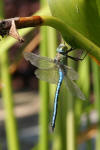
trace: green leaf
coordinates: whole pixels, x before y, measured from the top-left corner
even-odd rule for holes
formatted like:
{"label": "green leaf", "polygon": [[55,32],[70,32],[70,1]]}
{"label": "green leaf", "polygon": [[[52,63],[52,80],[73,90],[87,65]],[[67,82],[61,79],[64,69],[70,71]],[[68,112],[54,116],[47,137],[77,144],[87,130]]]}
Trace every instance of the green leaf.
{"label": "green leaf", "polygon": [[60,19],[66,24],[68,25],[80,33],[93,42],[97,45],[100,46],[100,21],[99,10],[100,5],[97,5],[100,3],[99,0],[81,0],[47,0],[49,1],[49,5],[51,9],[52,15],[59,18]]}

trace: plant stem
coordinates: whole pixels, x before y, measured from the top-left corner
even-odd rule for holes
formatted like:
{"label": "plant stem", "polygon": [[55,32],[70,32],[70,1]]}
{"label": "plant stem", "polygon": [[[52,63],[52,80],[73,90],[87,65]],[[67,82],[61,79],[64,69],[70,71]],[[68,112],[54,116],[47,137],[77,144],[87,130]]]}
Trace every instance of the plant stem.
{"label": "plant stem", "polygon": [[[66,137],[67,143],[66,141],[67,150],[76,150],[76,146],[77,142],[76,138],[77,138],[75,130],[76,130],[76,124],[75,111],[76,97],[74,97],[70,94],[72,93],[67,92],[67,97],[66,104],[67,108],[66,111],[67,109],[66,118],[66,129],[67,127],[66,132]],[[68,65],[74,68],[76,68],[76,63],[70,59],[68,61]],[[76,53],[72,53],[73,58],[74,56],[74,54]]]}
{"label": "plant stem", "polygon": [[[40,119],[40,134],[39,149],[42,150],[48,150],[49,146],[49,141],[48,126],[49,109],[49,96],[48,83],[41,81],[40,82],[40,117],[39,115]],[[48,38],[48,31],[47,27],[42,27],[40,31],[41,35],[40,51],[40,54],[44,56],[45,56],[49,55],[47,54],[48,44],[47,40]],[[46,0],[42,0],[39,2],[41,2],[41,6],[42,8],[45,4],[46,6]]]}
{"label": "plant stem", "polygon": [[[0,0],[0,19],[3,19],[4,17],[4,1],[2,0]],[[0,140],[0,150],[2,150],[2,144]],[[0,77],[1,79],[1,75],[0,73]]]}
{"label": "plant stem", "polygon": [[75,122],[74,118],[75,120],[74,113],[74,100],[71,94],[70,93],[66,93],[68,94],[67,105],[67,114],[66,119],[67,133],[66,131],[67,139],[67,143],[66,141],[67,145],[67,150],[75,150],[75,124],[74,120]]}
{"label": "plant stem", "polygon": [[4,105],[6,120],[5,119],[6,130],[8,145],[8,149],[11,150],[19,150],[19,144],[18,137],[17,133],[16,122],[14,114],[13,105],[13,95],[12,91],[11,78],[9,71],[8,53],[6,52],[4,52],[1,58],[1,78],[3,86],[2,89],[2,96]]}
{"label": "plant stem", "polygon": [[[62,35],[67,43],[71,45],[74,48],[78,48],[76,47],[83,49],[83,50],[87,50],[87,52],[94,56],[99,60],[100,60],[100,48],[94,43],[78,32],[68,25],[64,23],[64,22],[57,18],[52,16],[33,16],[29,17],[20,17],[16,19],[16,18],[11,19],[8,21],[9,20],[5,20],[5,28],[7,25],[7,29],[9,28],[10,30],[11,25],[11,21],[14,20],[15,20],[16,28],[20,29],[23,28],[31,27],[42,26],[49,26],[54,28],[58,30]],[[1,23],[2,25],[2,20]]]}
{"label": "plant stem", "polygon": [[[79,126],[84,126],[78,121],[80,121],[82,113],[83,113],[82,108],[82,107],[84,108],[85,106],[83,105],[87,105],[87,102],[91,101],[90,100],[90,68],[89,57],[87,56],[83,61],[79,63],[78,69],[79,77],[79,81],[78,79],[79,86],[82,90],[82,91],[85,95],[86,99],[87,100],[83,102],[78,100],[79,101],[76,101],[75,105],[76,105],[76,111],[77,127],[78,127],[77,129],[77,133],[79,133]],[[91,142],[93,141],[89,140],[88,140],[86,144],[87,144],[87,150],[91,150],[89,149],[93,147],[91,147]],[[90,112],[87,112],[87,128],[88,128],[90,124],[89,115]],[[84,83],[84,79],[86,83],[85,85]],[[77,109],[78,108],[80,108],[80,112],[79,109]]]}
{"label": "plant stem", "polygon": [[94,89],[95,103],[96,111],[97,109],[98,119],[98,128],[96,140],[96,150],[99,150],[100,148],[100,76],[99,78],[100,72],[100,67],[98,66],[97,65],[95,62],[92,62],[93,77],[93,81],[94,85],[93,83],[94,87],[93,85]]}
{"label": "plant stem", "polygon": [[[4,51],[8,51],[10,47],[14,44],[18,42],[18,41],[11,37],[7,37],[3,39],[0,41],[0,55],[4,55],[2,54]],[[48,11],[48,7],[46,6],[40,10],[34,14],[37,15],[41,15],[48,14],[49,16],[50,12]],[[33,30],[33,26],[32,28],[28,28],[24,29],[24,28],[19,31],[19,34],[22,36],[24,36]]]}
{"label": "plant stem", "polygon": [[88,52],[92,55],[95,56],[99,61],[100,59],[100,48],[94,43],[88,39],[80,33],[78,32],[68,25],[64,23],[64,22],[57,18],[52,16],[33,16],[31,17],[22,18],[20,17],[16,22],[16,27],[19,28],[39,26],[50,26],[58,30],[62,35],[67,43],[71,45],[73,48],[77,48],[77,47],[87,51]]}
{"label": "plant stem", "polygon": [[86,51],[88,52],[94,56],[98,59],[100,60],[100,49],[96,44],[89,40],[81,34],[69,26],[65,24],[60,20],[58,18],[47,16],[43,16],[42,19],[44,20],[43,25],[47,25],[52,27],[58,30],[63,36],[66,42],[70,44],[71,46],[80,48],[84,50],[88,50]]}
{"label": "plant stem", "polygon": [[4,1],[2,0],[0,0],[0,19],[3,19],[4,17]]}
{"label": "plant stem", "polygon": [[[49,96],[48,83],[44,82],[45,81],[40,81],[40,103],[41,101],[40,106],[40,138],[39,149],[42,150],[47,150],[49,147],[49,138],[48,129],[48,125],[49,109]],[[47,27],[42,27],[41,30],[41,37],[40,50],[40,54],[44,56],[47,56],[47,52],[48,46],[47,40],[48,32]],[[45,3],[46,5],[46,1],[45,0],[41,0],[41,6],[42,8]]]}
{"label": "plant stem", "polygon": [[[48,131],[48,126],[49,110],[49,106],[48,108],[49,104],[48,105],[49,101],[49,94],[48,87],[48,83],[44,82],[45,81],[40,81],[40,107],[41,105],[40,112],[40,145],[39,149],[42,150],[47,150],[48,148],[48,142],[49,138]],[[41,33],[42,37],[41,35],[42,41],[40,47],[40,51],[41,55],[46,56],[47,56],[47,29],[43,27],[42,29],[41,27]]]}
{"label": "plant stem", "polygon": [[[54,59],[55,55],[56,55],[56,51],[55,51],[57,47],[57,39],[56,30],[52,29],[54,28],[49,27],[48,30],[48,55],[49,57]],[[54,135],[52,139],[52,144],[53,142],[52,146],[52,150],[61,150],[60,148],[62,143],[61,142],[61,138],[59,138],[60,136],[60,130],[58,129],[59,127],[59,123],[57,119],[56,118],[56,122],[55,129],[53,135]],[[49,91],[50,95],[51,107],[52,105],[51,110],[53,111],[51,111],[52,113],[51,114],[53,115],[54,100],[56,89],[56,85],[52,84],[49,84]],[[49,121],[52,121],[52,116],[51,118],[50,116],[51,120]],[[57,118],[59,117],[57,114]]]}

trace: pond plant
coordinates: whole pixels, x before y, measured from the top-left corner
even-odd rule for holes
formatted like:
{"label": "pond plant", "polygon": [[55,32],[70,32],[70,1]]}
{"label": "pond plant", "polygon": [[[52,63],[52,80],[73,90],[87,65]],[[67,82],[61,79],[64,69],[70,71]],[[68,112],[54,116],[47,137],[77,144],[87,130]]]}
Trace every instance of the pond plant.
{"label": "pond plant", "polygon": [[[71,94],[67,93],[67,96],[64,91],[60,93],[60,98],[63,102],[62,107],[58,108],[58,113],[57,126],[55,131],[52,137],[48,129],[48,124],[47,119],[49,115],[48,107],[49,103],[48,104],[47,98],[49,101],[48,92],[49,94],[53,93],[46,83],[41,82],[39,86],[44,88],[40,89],[41,93],[42,101],[44,98],[42,110],[40,111],[44,113],[40,116],[40,140],[39,145],[35,148],[41,150],[45,150],[49,149],[49,141],[52,141],[53,144],[52,149],[63,150],[61,149],[73,150],[78,149],[77,139],[78,139],[79,126],[81,126],[81,122],[80,120],[83,113],[86,111],[87,119],[93,107],[96,109],[98,116],[97,132],[96,141],[96,150],[99,150],[100,144],[99,139],[100,141],[100,96],[99,92],[100,88],[100,79],[99,75],[100,71],[99,67],[100,61],[100,41],[99,43],[100,36],[100,32],[99,28],[100,24],[100,4],[99,0],[85,1],[87,0],[48,0],[48,3],[44,9],[45,1],[41,2],[41,10],[33,16],[29,17],[21,17],[6,19],[0,21],[0,35],[2,36],[9,35],[21,42],[23,42],[22,36],[26,34],[33,29],[28,27],[48,26],[53,28],[57,30],[60,34],[62,38],[70,48],[71,47],[74,49],[82,49],[83,51],[87,51],[88,55],[83,62],[79,63],[78,66],[74,63],[69,63],[73,66],[76,67],[79,72],[80,79],[78,84],[83,90],[86,96],[86,102],[82,102],[78,99],[73,98]],[[8,37],[1,41],[0,45],[1,67],[1,79],[3,84],[7,86],[2,86],[2,94],[4,101],[4,107],[7,114],[6,123],[6,129],[8,140],[8,150],[19,150],[19,145],[15,119],[13,111],[13,95],[11,85],[11,81],[9,69],[8,56],[8,50],[15,42],[15,40]],[[41,55],[50,56],[55,56],[56,44],[57,38],[55,30],[50,31],[52,30],[46,27],[42,27],[41,32],[41,37],[43,37],[43,41],[41,43]],[[93,106],[90,102],[92,92],[93,92],[95,100]],[[90,66],[91,68],[93,77],[92,78],[92,84],[90,78]],[[21,29],[24,28],[30,28],[28,29],[23,29],[18,35],[17,29]],[[91,142],[88,142],[87,147],[89,149],[91,149]],[[59,112],[61,108],[63,110],[62,119]],[[91,123],[88,118],[88,122],[87,126],[89,129]],[[51,33],[51,42],[50,44],[48,38]],[[83,141],[88,137],[85,135]],[[91,83],[93,88],[91,90]],[[89,56],[91,60],[89,62]],[[47,5],[51,8],[49,9]],[[13,129],[13,134],[11,133]],[[86,134],[89,132],[87,130]],[[83,138],[80,136],[81,140]]]}

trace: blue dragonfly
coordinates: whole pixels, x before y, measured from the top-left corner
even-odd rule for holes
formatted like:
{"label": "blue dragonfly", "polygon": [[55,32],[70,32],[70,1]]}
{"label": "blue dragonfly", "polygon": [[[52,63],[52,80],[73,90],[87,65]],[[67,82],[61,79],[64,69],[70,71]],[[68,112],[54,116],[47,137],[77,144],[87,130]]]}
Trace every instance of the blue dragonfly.
{"label": "blue dragonfly", "polygon": [[72,68],[68,66],[67,65],[67,59],[68,57],[76,61],[78,60],[82,60],[80,58],[69,56],[68,53],[75,49],[70,48],[69,50],[68,47],[64,44],[60,44],[56,51],[57,51],[56,57],[53,59],[47,57],[43,57],[30,52],[24,52],[24,58],[28,61],[33,65],[37,67],[38,68],[35,72],[36,77],[47,82],[58,85],[57,86],[54,101],[54,103],[53,114],[51,126],[53,131],[55,127],[56,116],[57,116],[58,98],[59,94],[61,85],[63,80],[68,90],[72,95],[77,97],[83,100],[85,100],[85,96],[84,95],[81,91],[80,89],[74,81],[78,79],[78,75],[76,71]]}

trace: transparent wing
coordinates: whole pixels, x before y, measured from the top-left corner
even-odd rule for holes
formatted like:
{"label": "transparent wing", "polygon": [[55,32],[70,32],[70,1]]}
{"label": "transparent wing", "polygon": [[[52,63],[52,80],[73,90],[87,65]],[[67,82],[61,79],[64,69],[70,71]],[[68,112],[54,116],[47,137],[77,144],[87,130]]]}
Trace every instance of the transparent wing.
{"label": "transparent wing", "polygon": [[64,80],[67,87],[69,91],[72,95],[77,97],[83,100],[85,100],[86,99],[84,95],[80,89],[74,81],[70,80],[71,79],[67,76],[68,77],[64,77]]}
{"label": "transparent wing", "polygon": [[47,69],[37,69],[35,72],[36,77],[40,79],[41,80],[45,80],[43,81],[49,82],[53,84],[57,84],[58,80],[59,80],[59,76],[58,69],[56,66],[55,68]]}
{"label": "transparent wing", "polygon": [[[29,60],[31,64],[39,68],[40,69],[47,69],[56,67],[56,65],[53,60],[54,59],[52,59],[45,57],[40,56],[30,52],[24,52],[24,57],[28,62]],[[71,80],[77,80],[78,79],[78,75],[76,71],[74,71],[74,69],[65,65],[62,66],[64,66],[64,70],[66,71],[68,75]]]}
{"label": "transparent wing", "polygon": [[72,80],[77,80],[78,78],[78,73],[72,68],[68,66],[64,65],[64,70],[65,70],[68,77]]}
{"label": "transparent wing", "polygon": [[52,59],[45,57],[40,56],[30,52],[24,52],[24,58],[28,61],[33,65],[39,68],[40,69],[46,69],[51,68],[55,66],[55,64],[53,60],[54,59]]}

